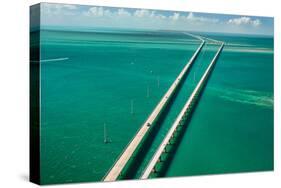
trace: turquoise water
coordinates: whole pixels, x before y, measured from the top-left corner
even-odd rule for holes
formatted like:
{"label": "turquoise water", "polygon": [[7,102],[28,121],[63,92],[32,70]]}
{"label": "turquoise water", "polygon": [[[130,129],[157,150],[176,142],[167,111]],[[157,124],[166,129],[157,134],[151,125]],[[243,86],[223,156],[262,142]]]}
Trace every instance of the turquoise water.
{"label": "turquoise water", "polygon": [[[41,172],[43,184],[71,182],[96,181],[101,180],[169,87],[199,45],[199,42],[188,36],[178,32],[120,32],[76,32],[41,30]],[[261,170],[269,170],[273,168],[273,44],[271,38],[257,38],[226,36],[215,35],[211,37],[229,42],[229,46],[225,48],[198,105],[190,123],[167,171],[165,176],[176,176]],[[200,79],[200,75],[215,52],[216,46],[206,45],[203,50],[183,85],[171,108],[167,117],[161,126],[151,148],[140,165],[135,177],[138,177],[184,104],[196,82]],[[111,143],[104,144],[104,124],[106,124],[107,133]],[[133,101],[133,114],[131,114],[131,101]]]}
{"label": "turquoise water", "polygon": [[[41,103],[42,107],[41,126],[41,170],[43,183],[53,183],[87,181],[100,181],[142,124],[199,45],[199,42],[183,34],[176,38],[170,35],[164,36],[154,34],[134,34],[129,35],[71,32],[41,31]],[[108,136],[112,142],[104,145],[104,124],[106,124]],[[134,103],[134,113],[131,115],[131,99]],[[149,90],[149,95],[147,98],[147,90]]]}
{"label": "turquoise water", "polygon": [[235,40],[231,38],[222,37],[217,39],[238,43],[240,47],[226,46],[218,61],[213,73],[188,126],[187,130],[165,175],[169,177],[174,176],[197,175],[240,172],[261,171],[273,170],[273,41],[269,38],[242,38]]}
{"label": "turquoise water", "polygon": [[198,57],[195,61],[191,69],[181,87],[181,90],[175,98],[168,112],[165,116],[163,122],[157,124],[156,126],[159,127],[157,134],[154,139],[143,160],[142,163],[140,163],[135,175],[134,178],[138,178],[141,176],[153,155],[156,151],[158,147],[161,143],[168,131],[180,112],[186,102],[202,76],[204,72],[214,56],[219,47],[216,45],[211,45],[207,43],[203,47]]}

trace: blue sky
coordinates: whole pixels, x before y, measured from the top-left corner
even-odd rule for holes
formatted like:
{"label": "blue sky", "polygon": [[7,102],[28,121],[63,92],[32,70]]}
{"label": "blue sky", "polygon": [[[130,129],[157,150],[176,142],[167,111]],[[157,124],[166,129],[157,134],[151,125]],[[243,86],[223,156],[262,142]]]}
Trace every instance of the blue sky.
{"label": "blue sky", "polygon": [[273,35],[274,30],[273,27],[273,18],[267,17],[243,16],[236,15],[214,14],[191,12],[168,11],[141,9],[121,8],[105,7],[91,6],[77,5],[59,4],[41,3],[41,25],[44,26],[81,27],[94,28],[101,28],[105,27],[114,28],[148,29],[158,30],[156,29],[173,30],[182,30],[191,31],[212,32],[235,33],[250,34]]}

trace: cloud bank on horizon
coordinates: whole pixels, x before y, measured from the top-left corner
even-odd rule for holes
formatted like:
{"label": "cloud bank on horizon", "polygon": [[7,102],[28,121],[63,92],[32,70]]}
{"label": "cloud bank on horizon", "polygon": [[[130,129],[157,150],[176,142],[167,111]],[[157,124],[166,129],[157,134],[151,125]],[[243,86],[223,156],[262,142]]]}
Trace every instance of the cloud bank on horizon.
{"label": "cloud bank on horizon", "polygon": [[129,28],[133,29],[176,30],[183,31],[181,30],[191,31],[212,32],[233,33],[252,34],[273,35],[273,18],[267,17],[245,16],[218,14],[185,12],[173,11],[153,10],[143,9],[123,8],[103,7],[95,6],[73,5],[63,4],[41,3],[41,23],[43,27],[54,26],[98,28]]}

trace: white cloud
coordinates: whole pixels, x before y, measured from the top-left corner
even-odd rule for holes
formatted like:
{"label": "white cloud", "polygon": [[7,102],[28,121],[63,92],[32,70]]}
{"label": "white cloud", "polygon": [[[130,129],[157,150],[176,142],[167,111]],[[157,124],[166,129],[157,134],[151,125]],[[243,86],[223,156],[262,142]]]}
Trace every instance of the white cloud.
{"label": "white cloud", "polygon": [[63,7],[68,9],[73,10],[77,9],[78,8],[74,5],[63,5]]}
{"label": "white cloud", "polygon": [[186,18],[186,20],[196,23],[197,22],[198,24],[203,23],[218,23],[219,21],[218,19],[210,18],[208,18],[200,16],[195,16],[194,13],[190,12],[185,18]]}
{"label": "white cloud", "polygon": [[134,14],[136,17],[150,17],[151,13],[149,10],[141,9],[140,10],[136,10]]}
{"label": "white cloud", "polygon": [[118,9],[117,14],[117,15],[122,16],[131,16],[131,13],[130,12],[125,10],[126,9],[120,8],[122,9]]}
{"label": "white cloud", "polygon": [[243,16],[243,17],[236,18],[230,19],[229,19],[227,23],[229,24],[238,25],[251,25],[256,27],[260,25],[261,25],[261,21],[258,19],[253,20],[252,18]]}
{"label": "white cloud", "polygon": [[261,21],[258,19],[257,19],[253,21],[253,25],[256,27],[260,25],[261,25]]}
{"label": "white cloud", "polygon": [[[115,27],[127,27],[151,29],[173,29],[201,31],[209,31],[210,29],[221,32],[246,32],[253,33],[262,32],[265,27],[262,22],[262,18],[256,18],[244,16],[241,17],[237,16],[225,21],[225,17],[221,17],[216,15],[188,12],[190,13],[178,12],[166,12],[154,10],[140,9],[114,8],[102,7],[96,6],[88,7],[76,5],[55,4],[43,3],[41,4],[42,22],[46,25],[70,25],[100,27],[106,27],[110,26]],[[243,25],[246,27],[238,27]]]}
{"label": "white cloud", "polygon": [[194,16],[192,12],[190,12],[187,16],[186,18],[190,20],[194,19]]}
{"label": "white cloud", "polygon": [[134,12],[134,16],[141,18],[146,18],[144,17],[149,18],[165,18],[165,16],[161,16],[160,14],[155,14],[155,11],[152,11],[144,9],[139,9]]}
{"label": "white cloud", "polygon": [[46,3],[42,3],[42,12],[48,15],[61,15],[59,14],[66,15],[72,15],[76,13],[75,11],[77,8],[78,7],[74,5],[62,4],[58,4]]}
{"label": "white cloud", "polygon": [[89,10],[83,13],[84,15],[89,16],[101,17],[106,16],[111,16],[112,14],[110,10],[106,9],[105,9],[102,7],[93,7],[89,8]]}
{"label": "white cloud", "polygon": [[248,17],[239,17],[241,18],[236,18],[228,20],[228,23],[238,25],[245,24],[249,24],[251,19]]}
{"label": "white cloud", "polygon": [[157,19],[166,19],[167,17],[165,15],[161,14],[157,14],[156,11],[143,9],[139,9],[135,11],[133,15],[138,18],[147,18],[152,19],[150,18]]}
{"label": "white cloud", "polygon": [[133,12],[131,12],[123,8],[120,8],[116,10],[112,11],[109,9],[108,9],[101,7],[92,7],[82,13],[85,16],[91,17],[89,16],[97,17],[110,16],[115,18],[122,17],[130,17],[132,21],[137,18],[161,19],[165,19],[167,18],[166,16],[162,14],[158,14],[154,11],[152,11],[144,9],[138,9]]}
{"label": "white cloud", "polygon": [[175,13],[171,16],[170,17],[171,19],[175,21],[179,19],[180,18],[180,14],[179,13]]}
{"label": "white cloud", "polygon": [[204,17],[200,16],[196,16],[194,13],[190,12],[189,14],[185,15],[178,13],[174,12],[176,13],[174,13],[170,16],[169,17],[171,20],[185,23],[190,23],[200,25],[206,23],[217,23],[220,21],[217,19]]}
{"label": "white cloud", "polygon": [[103,16],[104,14],[103,8],[101,7],[92,7],[89,9],[89,13],[92,15],[97,16]]}

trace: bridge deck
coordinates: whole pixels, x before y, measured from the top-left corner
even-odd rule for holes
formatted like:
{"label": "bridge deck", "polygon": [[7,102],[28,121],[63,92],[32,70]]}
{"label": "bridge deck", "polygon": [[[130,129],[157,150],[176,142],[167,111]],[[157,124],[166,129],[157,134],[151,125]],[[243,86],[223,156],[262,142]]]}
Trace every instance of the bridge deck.
{"label": "bridge deck", "polygon": [[141,127],[135,136],[131,141],[118,159],[105,177],[103,181],[113,181],[117,179],[137,148],[150,128],[152,127],[147,125],[152,125],[157,119],[176,90],[178,86],[181,82],[186,73],[191,66],[194,61],[202,48],[205,42],[202,38],[198,37],[195,37],[202,41],[201,42],[201,43],[191,58],[182,70],[176,79],[173,83],[160,101],[155,108],[143,125]]}
{"label": "bridge deck", "polygon": [[167,134],[158,148],[141,177],[141,179],[147,179],[152,172],[154,172],[156,164],[162,160],[159,160],[167,145],[169,145],[171,139],[179,126],[185,118],[188,113],[189,109],[191,108],[193,103],[203,87],[204,84],[208,78],[209,75],[215,63],[217,58],[222,50],[224,43],[222,43],[216,54],[212,60],[210,64],[201,78],[199,82],[194,90],[178,116]]}

